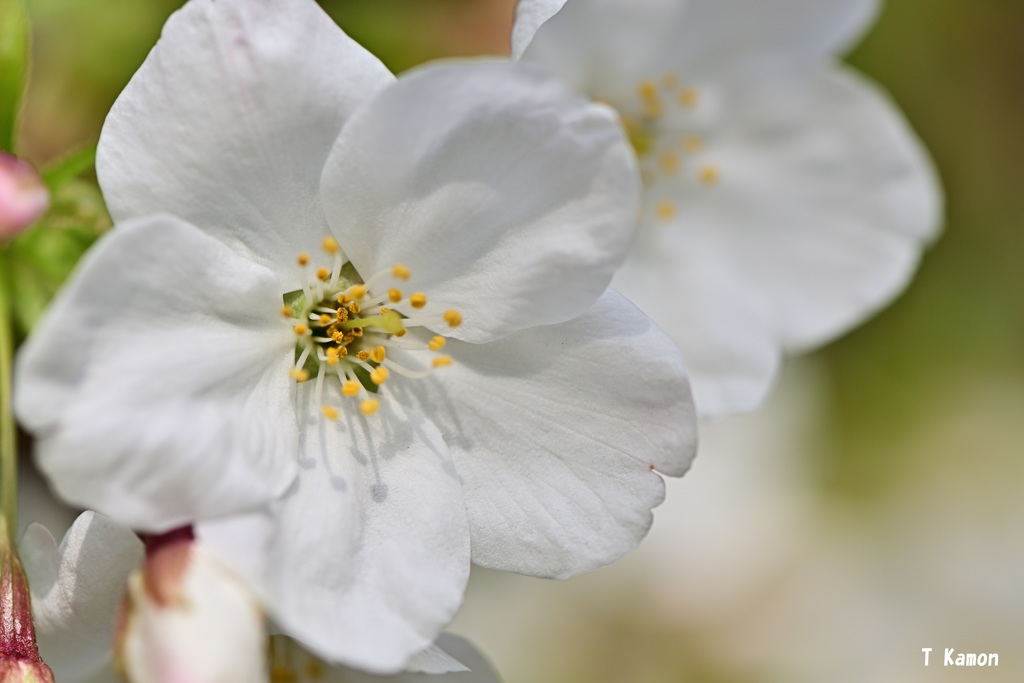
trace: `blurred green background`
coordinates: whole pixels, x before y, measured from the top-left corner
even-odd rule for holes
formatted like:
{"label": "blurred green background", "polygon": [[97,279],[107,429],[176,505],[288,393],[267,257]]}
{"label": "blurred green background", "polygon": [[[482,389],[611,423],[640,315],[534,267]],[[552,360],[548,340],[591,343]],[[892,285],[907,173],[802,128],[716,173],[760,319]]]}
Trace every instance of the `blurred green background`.
{"label": "blurred green background", "polygon": [[[639,552],[614,567],[562,584],[476,572],[463,614],[454,625],[488,651],[509,683],[636,683],[781,681],[1024,681],[1024,285],[1024,40],[1024,4],[1018,0],[889,0],[876,25],[848,60],[889,89],[933,155],[947,191],[947,226],[906,293],[889,308],[841,340],[788,366],[773,402],[759,415],[732,419],[708,427],[704,450],[690,475],[670,485],[668,504],[658,512],[654,532]],[[97,138],[105,113],[157,38],[164,19],[183,2],[174,0],[26,0],[34,26],[32,78],[22,117],[20,150],[38,165]],[[398,72],[435,57],[506,53],[514,0],[324,0],[321,4],[343,28]],[[922,666],[921,647],[1001,653],[1000,669],[967,671]]]}

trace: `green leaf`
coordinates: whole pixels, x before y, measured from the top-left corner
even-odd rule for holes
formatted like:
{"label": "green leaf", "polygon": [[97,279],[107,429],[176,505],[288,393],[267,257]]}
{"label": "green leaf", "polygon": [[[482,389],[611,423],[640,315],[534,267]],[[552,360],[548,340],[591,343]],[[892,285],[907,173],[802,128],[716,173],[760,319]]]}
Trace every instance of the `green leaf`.
{"label": "green leaf", "polygon": [[69,183],[93,167],[95,161],[97,146],[94,144],[70,153],[45,169],[42,174],[42,180],[52,195]]}
{"label": "green leaf", "polygon": [[23,0],[0,0],[0,149],[13,152],[16,121],[27,74],[29,31],[27,14]]}

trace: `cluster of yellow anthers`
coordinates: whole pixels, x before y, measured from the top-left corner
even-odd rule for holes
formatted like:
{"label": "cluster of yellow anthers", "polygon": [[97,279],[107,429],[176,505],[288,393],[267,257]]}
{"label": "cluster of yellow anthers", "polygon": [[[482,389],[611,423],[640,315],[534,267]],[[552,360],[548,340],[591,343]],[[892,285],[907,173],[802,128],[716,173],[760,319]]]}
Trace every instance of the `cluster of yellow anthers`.
{"label": "cluster of yellow anthers", "polygon": [[[700,104],[700,93],[695,87],[680,85],[678,74],[669,72],[659,80],[643,80],[638,84],[636,92],[639,106],[633,109],[639,113],[634,115],[622,114],[622,124],[641,162],[641,171],[646,185],[651,186],[660,178],[675,178],[683,171],[684,157],[698,157],[704,148],[704,142],[700,136],[692,134],[685,135],[678,139],[664,133],[658,123],[666,116],[667,107],[672,106],[682,110],[694,110]],[[706,186],[714,186],[720,181],[720,171],[714,164],[704,163],[696,169],[696,178]],[[676,216],[676,203],[670,199],[663,199],[657,204],[656,213],[661,220],[670,220]]]}
{"label": "cluster of yellow anthers", "polygon": [[447,355],[434,355],[428,370],[416,370],[403,366],[387,354],[389,350],[438,352],[446,345],[444,336],[434,336],[428,340],[403,339],[411,327],[457,327],[463,320],[457,310],[449,310],[438,316],[416,314],[427,305],[427,296],[419,291],[406,296],[398,287],[379,288],[380,283],[390,279],[395,284],[408,281],[411,276],[409,269],[400,263],[376,274],[364,282],[351,270],[349,278],[343,275],[346,262],[337,241],[331,237],[323,239],[322,248],[333,260],[333,268],[319,267],[310,278],[310,255],[299,254],[297,261],[303,272],[303,289],[286,295],[282,312],[297,336],[296,361],[290,375],[299,383],[315,378],[317,400],[326,419],[335,420],[340,416],[339,408],[324,398],[325,382],[333,376],[339,382],[341,397],[360,398],[360,410],[365,415],[373,415],[379,408],[379,393],[392,372],[410,378],[424,377],[435,369],[451,365],[452,359]]}

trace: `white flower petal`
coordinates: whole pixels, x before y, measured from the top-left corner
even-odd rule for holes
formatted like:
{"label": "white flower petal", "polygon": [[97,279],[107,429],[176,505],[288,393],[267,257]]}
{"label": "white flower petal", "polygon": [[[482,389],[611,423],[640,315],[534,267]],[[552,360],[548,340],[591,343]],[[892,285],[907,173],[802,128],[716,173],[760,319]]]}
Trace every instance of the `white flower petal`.
{"label": "white flower petal", "polygon": [[161,531],[199,518],[247,509],[282,493],[295,474],[296,435],[288,373],[295,335],[280,321],[281,294],[271,271],[238,257],[230,248],[175,218],[159,215],[122,224],[91,250],[19,355],[16,371],[15,407],[20,420],[38,436],[37,461],[59,495],[71,502],[109,515],[134,528]]}
{"label": "white flower petal", "polygon": [[[551,3],[543,0],[519,3],[513,34],[514,57],[520,55],[524,61],[539,64],[577,89],[599,100],[615,103],[634,94],[640,79],[659,77],[668,54],[678,45],[689,7],[689,3],[678,0],[568,0],[557,14]],[[533,25],[544,15],[551,17],[538,28]],[[536,31],[527,45],[530,28]]]}
{"label": "white flower petal", "polygon": [[530,43],[538,29],[549,19],[562,8],[567,0],[519,0],[516,5],[515,16],[511,39],[511,58],[516,59],[521,57],[523,52]]}
{"label": "white flower petal", "polygon": [[[460,605],[469,569],[469,539],[460,484],[440,435],[431,424],[384,395],[378,413],[368,418],[360,415],[354,401],[343,406],[338,422],[325,421],[313,405],[303,430],[299,478],[281,503],[270,553],[270,610],[284,631],[327,660],[381,673],[400,672],[411,656],[429,646]],[[313,389],[303,389],[303,400],[313,402]]]}
{"label": "white flower petal", "polygon": [[[708,257],[737,273],[747,302],[760,301],[774,337],[785,350],[802,350],[829,340],[863,320],[902,291],[916,267],[923,245],[934,236],[940,223],[941,195],[930,161],[897,111],[878,90],[850,72],[827,68],[797,70],[760,85],[745,81],[722,88],[728,98],[718,130],[708,136],[706,158],[721,170],[718,184],[687,191],[681,202],[679,225],[650,225],[651,230],[692,232],[720,242],[722,250]],[[702,334],[691,319],[691,334]],[[672,328],[670,320],[656,317]]]}
{"label": "white flower petal", "polygon": [[532,328],[484,346],[452,342],[447,348],[455,363],[436,373],[437,382],[410,383],[408,401],[419,400],[442,429],[464,483],[474,562],[487,567],[545,576],[566,577],[615,561],[635,546],[651,524],[651,509],[663,500],[664,482],[655,470],[675,476],[684,474],[696,450],[696,424],[685,371],[678,349],[649,319],[617,293],[609,291],[584,315],[568,323]]}
{"label": "white flower petal", "polygon": [[123,595],[128,574],[141,562],[143,555],[142,542],[131,531],[96,513],[86,511],[73,524],[59,547],[51,534],[41,525],[33,524],[26,531],[20,544],[21,558],[31,589],[37,639],[42,657],[62,683],[77,683],[88,680],[109,661],[117,609]]}
{"label": "white flower petal", "polygon": [[296,254],[316,248],[326,231],[318,198],[319,174],[330,147],[354,109],[393,79],[378,60],[345,35],[312,0],[193,0],[168,20],[159,42],[116,102],[105,124],[98,152],[97,169],[109,208],[116,220],[160,212],[174,213],[251,255],[277,272],[285,283],[297,284]]}
{"label": "white flower petal", "polygon": [[661,325],[682,351],[689,369],[695,403],[701,416],[719,416],[753,409],[763,400],[779,367],[781,353],[758,293],[743,286],[739,275],[721,255],[726,248],[719,237],[692,230],[690,225],[652,225],[642,227],[633,251],[613,280],[614,286]]}
{"label": "white flower petal", "polygon": [[638,186],[632,152],[610,110],[590,104],[535,69],[505,63],[477,62],[426,67],[400,80],[355,115],[343,131],[324,171],[322,199],[332,229],[364,279],[401,261],[413,272],[409,286],[428,295],[427,315],[458,308],[466,322],[450,335],[477,343],[529,326],[558,322],[574,317],[596,300],[623,259],[634,231]]}
{"label": "white flower petal", "polygon": [[323,672],[322,683],[501,683],[499,678],[492,667],[478,650],[464,638],[448,633],[441,635],[433,649],[442,650],[462,662],[467,670],[451,672],[406,672],[395,675],[381,676],[342,667],[333,667]]}
{"label": "white flower petal", "polygon": [[670,71],[685,77],[695,72],[724,71],[736,68],[759,69],[767,59],[804,60],[843,52],[867,28],[877,12],[878,0],[568,0],[560,12],[552,0],[527,0],[519,3],[513,35],[513,56],[540,63],[576,87],[610,102],[625,94],[632,95],[639,80],[657,78]]}

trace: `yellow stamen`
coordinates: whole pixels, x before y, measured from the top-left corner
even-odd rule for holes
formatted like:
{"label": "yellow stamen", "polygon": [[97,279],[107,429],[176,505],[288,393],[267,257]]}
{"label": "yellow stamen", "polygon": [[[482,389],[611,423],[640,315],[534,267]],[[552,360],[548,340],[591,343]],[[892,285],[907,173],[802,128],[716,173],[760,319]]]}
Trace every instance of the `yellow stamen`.
{"label": "yellow stamen", "polygon": [[434,336],[428,344],[428,348],[433,351],[437,351],[444,347],[446,343],[445,338],[440,336]]}
{"label": "yellow stamen", "polygon": [[360,409],[363,415],[370,416],[377,412],[379,408],[379,400],[372,398],[370,399],[366,399],[361,402]]}
{"label": "yellow stamen", "polygon": [[366,362],[369,358],[370,352],[364,349],[357,352],[357,358],[361,361]]}
{"label": "yellow stamen", "polygon": [[294,311],[292,307],[288,305],[284,305],[281,310],[282,317],[294,317]]}
{"label": "yellow stamen", "polygon": [[321,314],[318,319],[320,326],[326,326],[331,323],[332,317],[326,314]]}
{"label": "yellow stamen", "polygon": [[692,87],[685,87],[678,93],[678,100],[679,104],[687,108],[694,108],[699,102],[699,93],[697,89]]}
{"label": "yellow stamen", "polygon": [[316,275],[318,279],[322,281],[326,281],[330,276],[330,270],[324,267],[320,267],[317,271]]}
{"label": "yellow stamen", "polygon": [[380,385],[384,383],[387,379],[389,375],[389,371],[383,367],[378,367],[373,370],[370,374],[370,378],[375,384]]}
{"label": "yellow stamen", "polygon": [[339,415],[339,411],[332,406],[328,405],[324,405],[322,408],[322,412],[324,416],[329,420],[334,421],[338,419]]}
{"label": "yellow stamen", "polygon": [[451,327],[458,327],[462,322],[462,317],[458,311],[454,309],[444,312],[443,318],[449,325]]}
{"label": "yellow stamen", "polygon": [[386,350],[384,346],[377,346],[369,352],[369,356],[371,360],[377,363],[382,363],[385,359],[386,354]]}
{"label": "yellow stamen", "polygon": [[657,86],[654,81],[646,80],[640,83],[638,87],[638,93],[642,106],[642,115],[647,118],[652,119],[656,119],[660,117],[662,113],[662,105],[660,97],[658,93]]}
{"label": "yellow stamen", "polygon": [[356,380],[347,380],[342,386],[341,392],[346,396],[354,397],[361,391],[361,386]]}
{"label": "yellow stamen", "polygon": [[703,150],[703,141],[698,135],[689,135],[684,138],[683,144],[686,151],[692,154],[697,154]]}
{"label": "yellow stamen", "polygon": [[294,331],[296,335],[303,336],[309,333],[309,327],[302,323],[294,325]]}
{"label": "yellow stamen", "polygon": [[332,237],[325,237],[322,243],[322,247],[324,251],[330,254],[334,254],[338,252],[339,248],[338,242]]}
{"label": "yellow stamen", "polygon": [[401,290],[393,288],[388,290],[388,297],[391,302],[396,303],[400,301],[403,297]]}
{"label": "yellow stamen", "polygon": [[298,265],[305,267],[304,266],[308,265],[310,258],[309,254],[303,252],[298,255],[297,260]]}
{"label": "yellow stamen", "polygon": [[353,299],[346,293],[342,293],[337,296],[337,302],[343,304],[349,303]]}
{"label": "yellow stamen", "polygon": [[710,164],[703,166],[700,170],[700,181],[706,185],[712,186],[718,183],[720,179],[720,173],[716,166]]}
{"label": "yellow stamen", "polygon": [[326,362],[330,365],[334,365],[338,363],[340,356],[338,348],[331,347],[327,349],[326,354]]}
{"label": "yellow stamen", "polygon": [[406,328],[401,328],[401,329],[395,332],[394,331],[394,336],[400,338],[405,336],[407,332]]}
{"label": "yellow stamen", "polygon": [[660,165],[663,172],[669,175],[673,175],[679,171],[681,164],[680,156],[675,151],[665,151],[660,158]]}
{"label": "yellow stamen", "polygon": [[408,280],[411,276],[409,269],[404,265],[400,263],[394,265],[392,272],[393,276],[399,279],[404,280]]}
{"label": "yellow stamen", "polygon": [[358,284],[352,286],[348,291],[348,293],[351,297],[351,299],[359,300],[365,296],[367,292],[367,288],[364,285]]}
{"label": "yellow stamen", "polygon": [[352,314],[359,314],[361,311],[361,306],[356,301],[352,301],[352,302],[348,304],[348,311]]}
{"label": "yellow stamen", "polygon": [[427,302],[426,297],[424,293],[415,293],[410,296],[409,301],[410,305],[415,309],[420,309],[424,307]]}
{"label": "yellow stamen", "polygon": [[306,382],[309,378],[309,373],[304,369],[296,368],[292,368],[290,372],[291,378],[299,382]]}
{"label": "yellow stamen", "polygon": [[452,357],[447,355],[443,355],[438,357],[433,360],[433,367],[436,368],[444,367],[452,365]]}
{"label": "yellow stamen", "polygon": [[656,208],[657,215],[661,220],[666,221],[670,220],[675,217],[677,209],[675,204],[673,201],[666,199],[662,199],[658,204]]}

